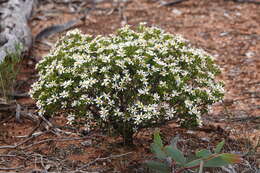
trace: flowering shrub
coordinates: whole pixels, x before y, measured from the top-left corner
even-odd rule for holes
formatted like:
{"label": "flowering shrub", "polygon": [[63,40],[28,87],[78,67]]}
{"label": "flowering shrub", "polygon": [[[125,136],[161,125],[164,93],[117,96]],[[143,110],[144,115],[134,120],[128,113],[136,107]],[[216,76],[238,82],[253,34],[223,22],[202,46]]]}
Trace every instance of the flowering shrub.
{"label": "flowering shrub", "polygon": [[132,30],[127,26],[118,30],[115,35],[93,37],[93,36],[83,34],[77,30],[70,31],[59,41],[51,52],[38,63],[36,67],[40,76],[38,81],[32,85],[31,96],[36,99],[40,115],[54,115],[58,113],[65,113],[70,124],[79,118],[84,118],[86,123],[95,121],[100,125],[105,125],[113,128],[125,137],[124,139],[131,142],[133,133],[138,129],[176,118],[177,118],[182,126],[198,126],[201,122],[201,115],[207,112],[210,105],[222,99],[223,95],[223,83],[214,81],[214,78],[220,71],[218,67],[211,56],[202,50],[193,48],[183,39],[179,36],[175,36],[155,27],[147,27],[141,24],[136,32]]}

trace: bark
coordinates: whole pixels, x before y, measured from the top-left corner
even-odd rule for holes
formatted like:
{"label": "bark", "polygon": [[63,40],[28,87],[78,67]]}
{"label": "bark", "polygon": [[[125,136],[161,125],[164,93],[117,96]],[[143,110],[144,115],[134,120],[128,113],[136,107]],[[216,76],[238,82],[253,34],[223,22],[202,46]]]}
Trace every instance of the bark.
{"label": "bark", "polygon": [[20,45],[22,49],[22,52],[28,52],[32,44],[32,38],[31,31],[28,25],[28,19],[30,18],[33,7],[33,6],[35,2],[34,0],[9,0],[7,1],[0,1],[0,63],[3,61],[6,56],[10,53],[16,53],[17,51],[17,46]]}

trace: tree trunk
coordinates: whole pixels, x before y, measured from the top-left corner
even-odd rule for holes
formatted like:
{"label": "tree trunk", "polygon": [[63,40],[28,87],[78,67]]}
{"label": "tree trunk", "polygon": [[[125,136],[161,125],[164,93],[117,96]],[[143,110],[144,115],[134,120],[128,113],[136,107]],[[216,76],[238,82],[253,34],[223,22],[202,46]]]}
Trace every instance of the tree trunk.
{"label": "tree trunk", "polygon": [[32,44],[32,38],[31,31],[28,25],[28,20],[31,14],[35,1],[33,0],[7,0],[5,1],[0,1],[0,63],[2,62],[7,55],[12,53],[12,54],[17,52],[17,46],[21,46],[22,52],[27,52],[30,48]]}

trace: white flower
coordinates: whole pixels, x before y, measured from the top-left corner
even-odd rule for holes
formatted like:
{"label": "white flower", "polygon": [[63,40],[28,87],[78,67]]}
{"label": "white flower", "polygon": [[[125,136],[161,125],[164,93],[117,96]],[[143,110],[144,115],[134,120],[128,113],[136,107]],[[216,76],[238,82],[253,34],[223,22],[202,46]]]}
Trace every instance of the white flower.
{"label": "white flower", "polygon": [[69,95],[68,91],[65,90],[59,94],[61,98],[65,98],[69,96]]}
{"label": "white flower", "polygon": [[67,80],[69,81],[65,81],[61,86],[64,86],[62,87],[66,88],[72,85],[73,81],[71,80]]}
{"label": "white flower", "polygon": [[102,107],[101,106],[101,110],[99,111],[101,118],[105,120],[109,114],[109,112],[106,108]]}
{"label": "white flower", "polygon": [[157,101],[161,100],[160,99],[160,96],[156,93],[154,94],[153,95],[154,99]]}
{"label": "white flower", "polygon": [[71,125],[74,121],[75,119],[75,115],[74,114],[70,114],[66,117],[67,121],[68,119],[67,124]]}

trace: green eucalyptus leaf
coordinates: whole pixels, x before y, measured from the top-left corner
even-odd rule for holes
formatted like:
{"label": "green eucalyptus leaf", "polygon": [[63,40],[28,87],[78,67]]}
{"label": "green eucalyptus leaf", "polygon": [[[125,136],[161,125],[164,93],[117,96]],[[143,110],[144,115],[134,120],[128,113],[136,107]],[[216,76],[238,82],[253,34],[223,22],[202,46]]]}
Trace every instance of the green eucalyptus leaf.
{"label": "green eucalyptus leaf", "polygon": [[194,160],[189,162],[184,165],[184,167],[192,167],[198,165],[200,165],[200,163],[202,159],[196,159],[198,160]]}
{"label": "green eucalyptus leaf", "polygon": [[227,165],[241,162],[241,160],[240,156],[239,156],[235,154],[225,153],[221,154],[216,155],[210,159],[206,161],[206,164],[205,162],[204,167],[216,167],[227,166]]}
{"label": "green eucalyptus leaf", "polygon": [[166,165],[168,164],[160,162],[152,161],[147,161],[146,164],[149,168],[157,171],[161,173],[170,173],[170,168]]}
{"label": "green eucalyptus leaf", "polygon": [[196,153],[196,157],[201,158],[206,158],[210,156],[212,153],[208,150],[205,149],[201,150],[197,152]]}
{"label": "green eucalyptus leaf", "polygon": [[154,134],[154,138],[153,143],[157,145],[162,148],[163,147],[163,143],[161,139],[159,131],[157,130]]}
{"label": "green eucalyptus leaf", "polygon": [[151,151],[155,154],[156,158],[161,159],[162,160],[167,158],[167,155],[166,154],[158,144],[154,143],[152,144],[151,145]]}
{"label": "green eucalyptus leaf", "polygon": [[186,159],[181,151],[176,148],[175,148],[170,145],[168,146],[166,146],[165,149],[166,153],[174,160],[178,163],[178,164],[183,165],[186,163]]}
{"label": "green eucalyptus leaf", "polygon": [[218,144],[217,145],[214,151],[215,153],[219,153],[222,149],[225,143],[225,140],[224,140]]}
{"label": "green eucalyptus leaf", "polygon": [[204,165],[204,167],[216,167],[227,166],[229,163],[221,158],[222,157],[215,157],[207,161],[206,162]]}
{"label": "green eucalyptus leaf", "polygon": [[242,160],[242,159],[239,155],[235,154],[227,153],[222,153],[224,154],[220,154],[222,159],[226,161],[230,164],[240,163]]}

